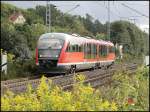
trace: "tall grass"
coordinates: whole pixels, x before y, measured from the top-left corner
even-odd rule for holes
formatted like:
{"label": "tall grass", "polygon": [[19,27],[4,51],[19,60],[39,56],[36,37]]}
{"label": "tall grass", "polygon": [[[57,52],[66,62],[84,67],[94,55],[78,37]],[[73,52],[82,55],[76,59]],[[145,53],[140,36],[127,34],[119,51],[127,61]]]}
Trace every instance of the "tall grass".
{"label": "tall grass", "polygon": [[149,73],[148,68],[140,67],[136,73],[132,75],[128,75],[127,73],[117,73],[113,76],[114,81],[111,86],[105,87],[100,88],[100,90],[92,88],[89,84],[87,85],[83,84],[84,79],[85,79],[84,75],[79,75],[75,76],[74,81],[75,79],[77,83],[73,86],[73,90],[71,91],[64,91],[59,87],[53,85],[51,80],[49,80],[47,84],[46,82],[47,78],[46,77],[42,77],[41,82],[37,89],[33,90],[31,86],[28,86],[28,91],[19,95],[15,95],[11,92],[9,92],[2,97],[1,98],[1,107],[2,111],[10,110],[13,111],[33,111],[31,110],[38,111],[56,111],[60,110],[69,111],[109,111],[124,111],[122,110],[132,111],[136,110],[137,111],[148,111],[149,109],[149,86],[148,88],[149,80]]}

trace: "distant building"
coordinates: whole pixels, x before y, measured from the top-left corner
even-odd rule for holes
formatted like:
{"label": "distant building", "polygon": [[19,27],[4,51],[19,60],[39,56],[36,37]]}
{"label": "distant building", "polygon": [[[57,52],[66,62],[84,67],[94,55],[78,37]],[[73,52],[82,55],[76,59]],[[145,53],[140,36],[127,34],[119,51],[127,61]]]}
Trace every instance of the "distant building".
{"label": "distant building", "polygon": [[24,24],[24,23],[26,20],[23,16],[21,12],[14,12],[9,18],[9,20],[15,24]]}

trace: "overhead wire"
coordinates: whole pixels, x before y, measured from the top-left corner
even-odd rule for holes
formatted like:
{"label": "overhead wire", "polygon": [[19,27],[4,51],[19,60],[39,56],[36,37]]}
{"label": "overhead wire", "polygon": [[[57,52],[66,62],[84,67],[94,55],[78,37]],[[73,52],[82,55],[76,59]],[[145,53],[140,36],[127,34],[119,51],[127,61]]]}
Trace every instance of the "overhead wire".
{"label": "overhead wire", "polygon": [[[113,12],[112,11],[112,10],[109,11],[115,15],[120,18],[121,17],[117,14]],[[101,5],[103,4],[98,3],[98,4],[107,9],[108,9],[108,7]]]}
{"label": "overhead wire", "polygon": [[129,3],[125,3],[129,5],[134,5],[145,6],[150,6],[147,4],[141,4]]}
{"label": "overhead wire", "polygon": [[147,18],[150,18],[148,16],[142,13],[135,9],[130,7],[127,5],[123,3],[122,4],[123,6],[128,8],[133,11]]}

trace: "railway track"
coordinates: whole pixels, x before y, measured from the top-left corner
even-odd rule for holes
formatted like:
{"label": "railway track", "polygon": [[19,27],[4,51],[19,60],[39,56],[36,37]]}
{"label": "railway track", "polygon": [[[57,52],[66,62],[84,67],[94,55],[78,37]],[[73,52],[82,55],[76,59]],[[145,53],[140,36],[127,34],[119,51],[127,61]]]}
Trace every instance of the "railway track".
{"label": "railway track", "polygon": [[[87,74],[86,77],[87,78],[84,82],[85,84],[90,83],[91,86],[95,88],[101,86],[112,82],[112,79],[111,81],[113,74],[117,71],[115,69],[111,69],[111,70],[104,73],[103,73],[96,75],[95,75],[91,77],[87,77]],[[137,66],[133,65],[135,66],[128,67],[128,69],[126,69],[126,71],[128,74],[132,74],[132,73],[136,72],[136,70]],[[68,85],[63,86],[64,91],[65,90],[69,90],[72,89],[72,88],[74,84],[73,83]]]}
{"label": "railway track", "polygon": [[[93,71],[86,71],[76,73],[78,74],[83,74],[85,75],[85,79],[84,83],[89,83],[94,87],[98,86],[103,85],[110,82],[112,76],[116,70],[121,69],[126,70],[124,71],[128,70],[129,72],[133,72],[133,70],[135,70],[137,66],[136,64],[128,64],[126,65],[122,65],[120,66],[116,65],[111,68],[106,70],[102,69],[98,69]],[[31,78],[25,78],[17,79],[13,80],[1,81],[1,94],[4,94],[9,88],[9,90],[15,92],[13,93],[18,93],[25,92],[27,89],[27,85],[30,84],[31,84],[34,89],[40,84],[40,78],[38,77],[33,77]],[[51,79],[54,85],[56,85],[60,86],[65,90],[71,89],[74,83],[74,82],[73,78],[74,74],[69,74],[71,75],[63,75],[52,77],[47,78],[50,79]]]}

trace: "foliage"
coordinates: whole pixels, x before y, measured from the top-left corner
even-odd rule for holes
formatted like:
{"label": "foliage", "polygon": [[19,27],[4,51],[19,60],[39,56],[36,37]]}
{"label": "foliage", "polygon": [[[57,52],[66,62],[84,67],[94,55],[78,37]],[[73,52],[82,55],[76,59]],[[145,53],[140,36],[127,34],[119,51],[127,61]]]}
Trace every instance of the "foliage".
{"label": "foliage", "polygon": [[11,92],[10,91],[1,98],[2,103],[1,107],[2,111],[9,111],[7,110],[16,111],[53,111],[61,111],[59,110],[68,111],[80,111],[84,110],[88,111],[93,110],[117,110],[117,106],[116,103],[107,101],[102,99],[100,94],[98,90],[95,91],[90,85],[83,85],[83,82],[84,76],[80,75],[78,75],[75,80],[79,82],[74,85],[73,91],[62,91],[61,87],[53,86],[51,80],[48,80],[46,84],[46,77],[42,77],[41,82],[37,89],[34,92],[31,86],[28,86],[28,91],[25,93],[19,95],[15,95]]}
{"label": "foliage", "polygon": [[28,77],[35,74],[37,70],[37,68],[35,64],[35,60],[34,59],[22,60],[21,59],[19,60],[20,59],[16,60],[12,59],[13,55],[12,54],[8,54],[11,56],[9,56],[10,58],[8,63],[7,66],[9,69],[6,71],[8,71],[7,74],[3,74],[2,72],[1,76],[1,80],[5,80],[17,78],[22,77]]}
{"label": "foliage", "polygon": [[[123,53],[123,57],[121,60],[119,56],[121,55],[116,55],[117,59],[116,57],[115,63],[117,64],[130,63],[135,63],[139,65],[142,65],[144,61],[144,56],[136,56],[129,54],[125,53],[124,55]],[[116,52],[115,50],[116,54],[119,54],[119,52],[116,48]]]}
{"label": "foliage", "polygon": [[13,11],[23,11],[23,10],[10,4],[5,3],[1,3],[1,20],[4,21],[2,20],[7,20],[8,21],[9,16],[13,13],[15,12]]}
{"label": "foliage", "polygon": [[[147,50],[148,50],[148,43],[146,41],[148,37],[148,35],[143,32],[135,25],[126,21],[116,21],[112,23],[111,24],[111,41],[113,41],[113,43],[118,43],[123,45],[124,46],[123,48],[123,52],[126,53],[130,54],[134,56],[142,56],[142,54],[146,54]],[[145,44],[146,42],[147,44]]]}
{"label": "foliage", "polygon": [[113,101],[117,103],[118,107],[119,110],[130,111],[148,111],[149,109],[149,85],[148,87],[149,81],[149,70],[147,66],[147,68],[143,67],[142,67],[138,69],[138,71],[134,74],[130,75],[124,72],[117,73],[117,74],[113,76],[114,81],[111,85],[111,86],[100,88],[101,93],[103,97],[107,99],[109,101]]}
{"label": "foliage", "polygon": [[13,62],[14,60],[15,55],[10,53],[7,53],[7,56],[8,60],[7,58],[8,62]]}
{"label": "foliage", "polygon": [[100,39],[105,40],[107,39],[106,34],[101,33],[97,33],[96,35],[96,39]]}
{"label": "foliage", "polygon": [[149,75],[148,68],[141,67],[135,74],[131,75],[126,74],[125,72],[123,73],[116,73],[116,75],[112,78],[116,80],[112,83],[111,87],[108,87],[100,88],[100,91],[91,87],[90,84],[86,85],[82,83],[85,79],[84,75],[77,75],[74,77],[75,83],[72,91],[63,91],[62,88],[53,85],[52,81],[43,76],[41,79],[41,83],[40,84],[35,91],[31,88],[30,84],[26,93],[15,95],[12,92],[8,91],[8,93],[3,96],[2,95],[1,102],[2,100],[1,107],[2,111],[10,110],[13,111],[67,111],[118,111],[116,110],[123,111],[123,110],[130,111],[148,111],[149,107],[149,101],[148,97],[149,94],[148,89],[149,79]]}
{"label": "foliage", "polygon": [[[34,52],[37,44],[37,41],[41,34],[46,33],[48,29],[48,28],[45,24],[45,15],[46,7],[41,5],[34,7],[36,8],[21,9],[14,6],[10,4],[4,3],[2,1],[1,6],[1,48],[10,53],[14,55],[15,55],[14,60],[22,59],[32,59],[36,56]],[[65,13],[63,13],[59,10],[53,5],[51,5],[51,31],[53,32],[72,33],[76,33],[82,36],[89,36],[93,38],[108,40],[107,35],[107,29],[108,21],[104,24],[102,24],[99,20],[95,20],[91,15],[87,14],[86,13],[86,17],[76,16],[78,15],[72,15]],[[146,54],[148,55],[149,53],[149,40],[148,35],[140,30],[137,26],[126,21],[115,21],[110,24],[111,28],[110,40],[115,44],[117,43],[122,44],[123,42],[123,50],[125,61],[129,56],[134,57],[141,56],[141,57]],[[25,17],[26,21],[23,25],[19,24],[14,24],[10,21],[9,20],[10,15],[14,13],[14,11],[23,13],[24,18]],[[11,63],[9,66],[11,66],[12,70],[8,72],[13,73],[18,73],[18,71],[20,71],[19,75],[27,72],[31,72],[32,70],[31,71],[27,71],[21,72],[21,70],[14,70],[18,68],[18,66],[22,66],[21,63]],[[116,55],[118,55],[118,50],[116,50]],[[14,64],[14,66],[12,65],[11,64]],[[128,56],[125,55],[127,54]],[[16,68],[14,67],[17,66]],[[23,69],[26,70],[28,69]]]}
{"label": "foliage", "polygon": [[2,39],[1,37],[2,44],[1,42],[1,47],[8,52],[12,53],[17,57],[27,58],[30,57],[30,51],[27,45],[27,41],[24,36],[25,35],[22,35],[20,31],[16,30],[18,31],[15,30],[20,28],[17,28],[20,26],[15,26],[8,22],[4,22],[2,23],[1,24],[1,33]]}
{"label": "foliage", "polygon": [[[16,55],[16,57],[23,57],[27,54],[29,53],[28,57],[31,57],[30,52],[34,50],[36,45],[36,42],[39,37],[42,33],[45,33],[48,28],[45,25],[45,19],[46,21],[45,15],[46,7],[44,6],[39,5],[34,8],[22,9],[20,9],[12,5],[4,3],[2,3],[2,9],[1,7],[2,12],[1,16],[2,20],[1,24],[2,40],[5,43],[2,43],[2,48]],[[95,20],[92,16],[88,14],[84,17],[63,13],[59,10],[53,5],[51,5],[51,26],[52,32],[58,32],[75,33],[79,34],[82,36],[91,36],[92,38],[103,39],[108,40],[106,35],[98,35],[101,34],[105,34],[107,33],[107,29],[108,21],[104,24],[102,24],[99,20]],[[136,55],[147,54],[149,53],[148,46],[149,46],[148,35],[140,30],[137,26],[126,21],[116,21],[111,23],[111,32],[110,39],[115,45],[115,43],[124,44],[124,53],[127,53],[132,55]],[[26,19],[26,23],[23,25],[15,25],[11,23],[8,19],[9,17],[14,11],[21,11]],[[15,44],[18,43],[20,44]]]}

